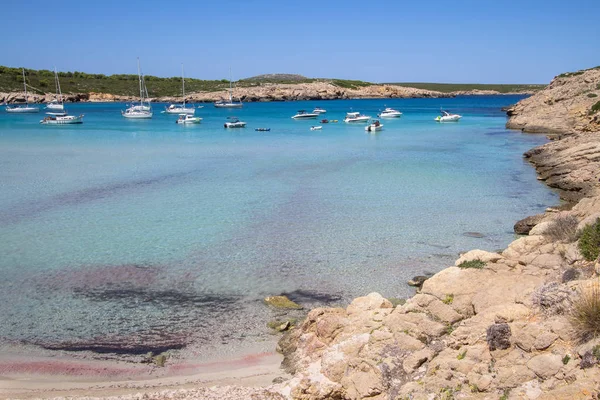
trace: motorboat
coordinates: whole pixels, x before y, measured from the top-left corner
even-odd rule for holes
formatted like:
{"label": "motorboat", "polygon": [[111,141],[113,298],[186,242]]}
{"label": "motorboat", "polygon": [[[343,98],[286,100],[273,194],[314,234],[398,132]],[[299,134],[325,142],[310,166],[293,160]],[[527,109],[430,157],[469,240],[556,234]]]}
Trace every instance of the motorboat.
{"label": "motorboat", "polygon": [[326,110],[319,107],[315,107],[313,111],[311,112],[317,114],[322,114],[327,112]]}
{"label": "motorboat", "polygon": [[49,110],[57,110],[61,111],[64,110],[64,103],[61,90],[57,72],[56,67],[55,68],[55,80],[56,94],[56,98],[47,104],[45,108]]}
{"label": "motorboat", "polygon": [[463,117],[460,115],[456,114],[452,114],[444,110],[441,110],[441,115],[436,117],[435,121],[440,122],[457,122]]}
{"label": "motorboat", "polygon": [[326,119],[323,119],[319,122],[321,123],[325,123],[323,124],[328,123],[329,123],[329,120]]}
{"label": "motorboat", "polygon": [[148,119],[152,118],[153,114],[148,98],[148,92],[144,80],[143,75],[141,72],[139,58],[138,59],[138,75],[140,94],[140,103],[129,107],[125,111],[121,111],[122,116],[129,119]]}
{"label": "motorboat", "polygon": [[381,131],[383,127],[383,123],[382,125],[378,120],[375,120],[374,122],[365,127],[365,131],[370,132],[374,132]]}
{"label": "motorboat", "polygon": [[270,128],[255,128],[255,131],[264,132],[269,132],[270,130]]}
{"label": "motorboat", "polygon": [[217,108],[242,108],[244,104],[240,101],[241,102],[234,102],[233,99],[232,82],[231,67],[230,69],[230,77],[229,81],[230,85],[229,92],[229,101],[223,100],[215,102],[214,105]]}
{"label": "motorboat", "polygon": [[299,110],[297,114],[291,117],[293,119],[316,119],[319,115],[320,114],[314,113],[309,113],[304,110]]}
{"label": "motorboat", "polygon": [[60,115],[51,115],[54,114],[60,114],[58,113],[49,113],[46,117],[40,121],[40,124],[54,125],[75,124],[82,124],[84,115],[82,114],[78,116],[68,115],[64,114]]}
{"label": "motorboat", "polygon": [[322,126],[312,126],[310,129],[311,131],[322,130]]}
{"label": "motorboat", "polygon": [[385,108],[385,110],[384,110],[378,114],[379,119],[380,118],[398,118],[402,116],[402,112],[399,111],[391,108]]}
{"label": "motorboat", "polygon": [[194,117],[194,116],[187,113],[181,113],[176,121],[177,124],[197,124],[201,123],[202,119],[201,117]]}
{"label": "motorboat", "polygon": [[227,128],[245,128],[246,124],[246,122],[240,121],[238,118],[234,117],[228,117],[229,121],[225,122],[224,127]]}
{"label": "motorboat", "polygon": [[358,112],[350,112],[346,114],[346,116],[343,122],[350,123],[362,123],[367,122],[372,118],[369,116],[363,115]]}
{"label": "motorboat", "polygon": [[[182,65],[182,104],[170,104],[165,110],[166,113],[175,114],[184,114],[195,115],[195,109],[193,106],[190,108],[186,107],[185,98],[185,84],[183,64]],[[194,121],[189,123],[195,123]]]}
{"label": "motorboat", "polygon": [[20,105],[6,106],[6,112],[11,113],[38,113],[40,110],[39,106],[30,106],[27,101],[27,87],[25,75],[24,68],[22,70],[24,87],[25,97],[25,105]]}

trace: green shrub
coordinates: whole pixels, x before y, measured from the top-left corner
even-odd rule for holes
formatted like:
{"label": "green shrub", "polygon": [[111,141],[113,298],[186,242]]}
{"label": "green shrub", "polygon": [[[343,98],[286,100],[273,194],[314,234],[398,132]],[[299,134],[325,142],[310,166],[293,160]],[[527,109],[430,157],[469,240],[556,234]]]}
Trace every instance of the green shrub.
{"label": "green shrub", "polygon": [[465,261],[458,265],[459,268],[464,269],[470,268],[481,269],[486,265],[486,263],[480,260],[473,260],[469,261]]}
{"label": "green shrub", "polygon": [[463,352],[458,354],[457,356],[457,360],[461,360],[464,359],[467,353],[467,350],[463,351]]}
{"label": "green shrub", "polygon": [[569,355],[568,354],[563,357],[562,362],[565,365],[567,365],[570,360],[571,359]]}
{"label": "green shrub", "polygon": [[593,98],[598,97],[598,95],[594,93],[588,93],[587,96],[589,98]]}
{"label": "green shrub", "polygon": [[595,260],[599,257],[600,253],[600,218],[598,218],[594,224],[587,225],[582,229],[578,245],[580,251],[586,260],[591,261]]}
{"label": "green shrub", "polygon": [[448,305],[452,303],[454,298],[454,295],[452,294],[447,294],[443,300],[442,299],[443,303]]}
{"label": "green shrub", "polygon": [[600,335],[600,283],[594,282],[591,286],[583,290],[582,291],[578,299],[574,301],[572,313],[572,322],[576,332],[581,341],[584,342],[596,337]]}
{"label": "green shrub", "polygon": [[600,111],[600,101],[597,102],[592,106],[590,111],[592,114],[596,112]]}
{"label": "green shrub", "polygon": [[596,89],[600,90],[600,84],[599,82],[596,86]]}
{"label": "green shrub", "polygon": [[544,235],[554,241],[563,241],[567,243],[574,242],[577,238],[577,228],[579,221],[575,216],[568,214],[570,215],[560,215],[552,221],[546,230],[545,229]]}

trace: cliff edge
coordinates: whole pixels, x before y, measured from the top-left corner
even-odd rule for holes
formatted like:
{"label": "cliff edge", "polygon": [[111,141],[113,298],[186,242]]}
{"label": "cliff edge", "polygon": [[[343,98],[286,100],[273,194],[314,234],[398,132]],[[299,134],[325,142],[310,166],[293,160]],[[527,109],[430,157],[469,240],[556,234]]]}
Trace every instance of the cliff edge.
{"label": "cliff edge", "polygon": [[525,132],[538,133],[545,133],[568,134],[579,132],[591,132],[600,130],[600,66],[591,69],[570,73],[566,73],[556,76],[547,87],[528,98],[521,101],[506,111],[510,118],[506,126],[510,129],[519,129]]}

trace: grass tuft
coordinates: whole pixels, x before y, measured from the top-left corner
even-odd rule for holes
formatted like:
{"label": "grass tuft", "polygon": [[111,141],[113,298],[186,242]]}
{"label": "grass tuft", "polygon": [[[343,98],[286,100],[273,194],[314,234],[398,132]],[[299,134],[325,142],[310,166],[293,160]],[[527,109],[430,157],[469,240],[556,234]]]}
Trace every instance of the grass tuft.
{"label": "grass tuft", "polygon": [[600,285],[598,282],[594,282],[591,286],[582,290],[578,299],[573,303],[572,316],[572,323],[578,336],[583,343],[600,335]]}
{"label": "grass tuft", "polygon": [[598,101],[591,107],[590,112],[592,114],[597,112],[600,111],[600,101]]}
{"label": "grass tuft", "polygon": [[589,98],[594,98],[598,97],[598,95],[594,93],[588,93],[587,96]]}
{"label": "grass tuft", "polygon": [[454,295],[452,294],[446,294],[445,298],[442,301],[443,303],[447,305],[452,304],[454,297]]}
{"label": "grass tuft", "polygon": [[594,224],[590,224],[585,226],[581,231],[581,232],[578,244],[579,250],[586,260],[591,261],[595,260],[599,257],[600,253],[600,218],[598,218]]}
{"label": "grass tuft", "polygon": [[464,269],[472,268],[477,269],[481,269],[487,264],[483,261],[479,260],[472,260],[470,261],[465,261],[458,265],[459,268]]}
{"label": "grass tuft", "polygon": [[577,240],[577,227],[579,222],[577,218],[572,215],[569,214],[565,215],[561,215],[554,219],[543,234],[548,237],[553,241],[571,243]]}

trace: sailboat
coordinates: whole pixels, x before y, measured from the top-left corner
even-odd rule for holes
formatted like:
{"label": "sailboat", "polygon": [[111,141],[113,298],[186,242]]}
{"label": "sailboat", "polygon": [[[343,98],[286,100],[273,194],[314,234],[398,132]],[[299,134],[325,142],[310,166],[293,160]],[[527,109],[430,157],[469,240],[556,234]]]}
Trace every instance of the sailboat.
{"label": "sailboat", "polygon": [[148,100],[148,94],[140,67],[139,58],[138,59],[138,76],[140,92],[140,105],[133,105],[125,110],[121,112],[123,117],[133,119],[148,119],[153,117],[152,109]]}
{"label": "sailboat", "polygon": [[57,72],[56,67],[55,68],[55,80],[56,94],[56,98],[46,105],[45,109],[53,110],[64,111],[64,103],[61,90]]}
{"label": "sailboat", "polygon": [[9,106],[6,107],[6,111],[10,113],[38,113],[40,110],[38,106],[31,106],[28,104],[27,91],[27,87],[24,68],[23,67],[22,74],[23,72],[23,77],[25,96],[25,105],[21,105]]}
{"label": "sailboat", "polygon": [[218,108],[242,108],[243,106],[242,102],[235,102],[233,101],[232,90],[231,67],[230,69],[230,77],[229,84],[230,82],[229,97],[229,102],[225,101],[222,100],[214,103],[214,106]]}
{"label": "sailboat", "polygon": [[165,110],[166,113],[177,114],[185,114],[194,115],[195,111],[195,107],[187,108],[185,102],[185,84],[183,64],[182,65],[182,104],[170,104]]}

